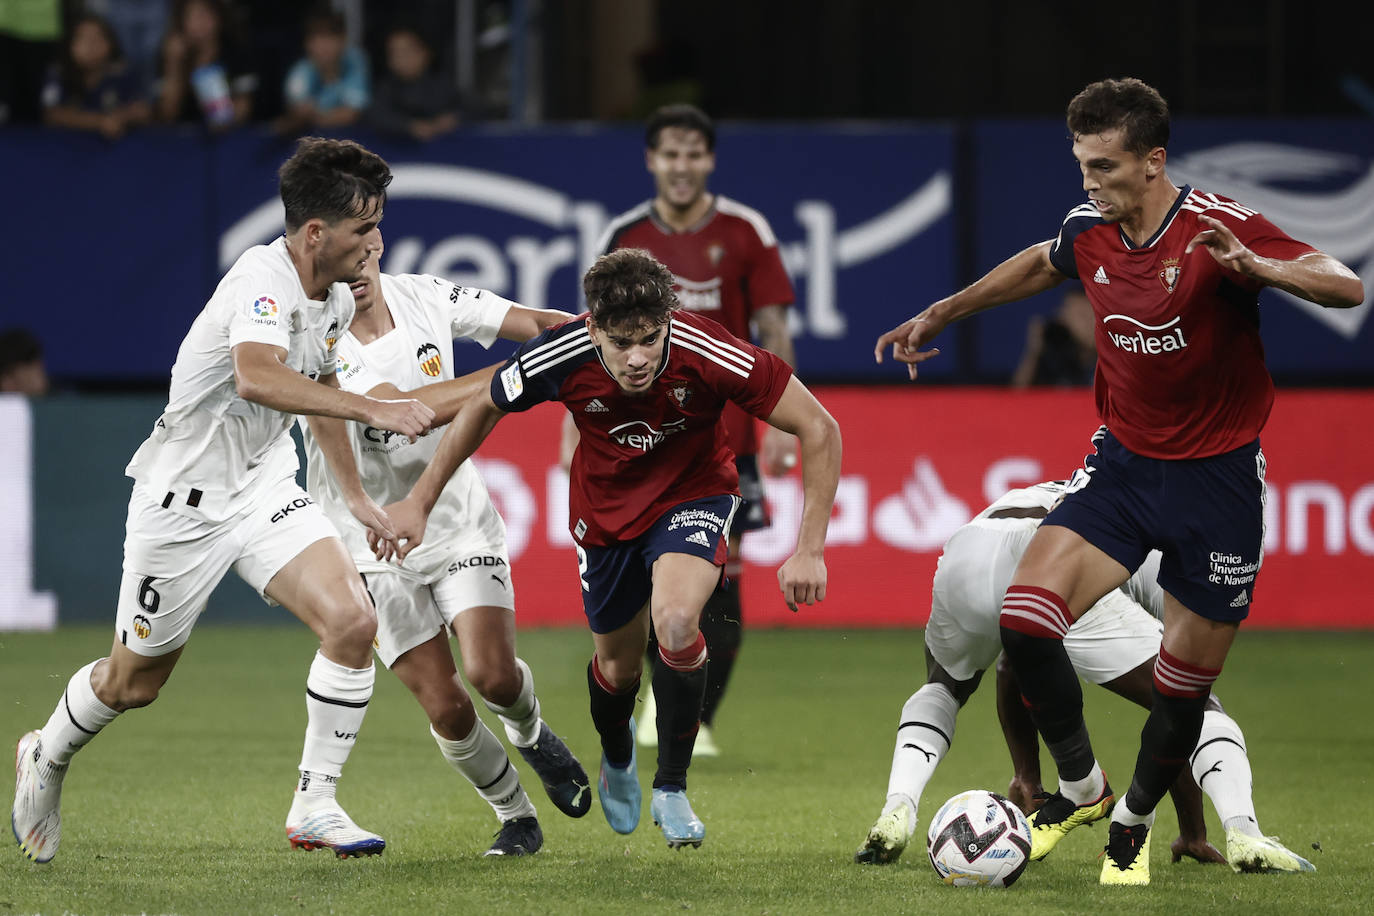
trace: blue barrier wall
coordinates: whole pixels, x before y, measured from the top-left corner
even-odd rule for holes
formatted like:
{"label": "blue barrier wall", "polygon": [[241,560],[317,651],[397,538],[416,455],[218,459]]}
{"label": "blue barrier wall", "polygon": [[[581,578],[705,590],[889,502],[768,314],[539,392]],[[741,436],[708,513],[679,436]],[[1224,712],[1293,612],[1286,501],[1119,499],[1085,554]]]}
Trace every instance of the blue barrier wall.
{"label": "blue barrier wall", "polygon": [[[875,336],[1028,244],[1054,235],[1065,213],[1084,196],[1060,121],[977,121],[963,133],[955,127],[906,125],[722,126],[713,188],[757,208],[771,220],[796,286],[799,361],[808,379],[896,380],[893,366],[875,367],[871,352]],[[282,229],[274,175],[292,144],[251,130],[215,139],[167,130],[136,133],[118,142],[63,132],[8,130],[0,147],[0,169],[13,177],[14,218],[4,232],[8,287],[2,323],[29,324],[43,339],[54,374],[80,380],[165,378],[184,332],[229,263],[247,246],[268,241]],[[608,218],[650,196],[639,128],[565,126],[525,130],[479,127],[425,146],[356,135],[389,159],[397,173],[385,222],[385,270],[433,272],[537,306],[576,307],[578,275]],[[1374,123],[1366,121],[1226,122],[1182,120],[1174,126],[1170,175],[1239,198],[1297,236],[1329,250],[1358,270],[1374,261]],[[1310,379],[1374,379],[1368,307],[1342,312],[1306,308],[1281,294],[1267,290],[1262,311],[1271,367]],[[949,380],[1005,379],[1024,345],[1026,317],[1054,307],[1058,291],[963,323],[941,341],[943,356],[922,366],[923,375]],[[461,347],[464,368],[476,368],[505,355],[500,344],[491,352]]]}

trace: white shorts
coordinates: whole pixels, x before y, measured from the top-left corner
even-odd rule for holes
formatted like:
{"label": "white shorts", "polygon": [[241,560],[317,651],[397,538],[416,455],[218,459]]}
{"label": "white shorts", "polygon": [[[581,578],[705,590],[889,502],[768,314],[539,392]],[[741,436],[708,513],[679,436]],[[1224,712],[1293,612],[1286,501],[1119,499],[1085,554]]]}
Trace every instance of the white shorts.
{"label": "white shorts", "polygon": [[[982,527],[973,524],[960,529],[947,541],[933,581],[931,617],[925,631],[925,643],[933,658],[956,680],[965,681],[991,666],[1001,650],[999,619],[1003,599],[1025,547],[1036,530],[1031,526]],[[1070,629],[1063,642],[1078,675],[1092,683],[1100,684],[1120,677],[1157,654],[1162,638],[1162,623],[1121,592],[1113,590],[1085,613]]]}
{"label": "white shorts", "polygon": [[464,611],[476,607],[500,607],[514,612],[514,592],[509,561],[503,547],[498,551],[467,553],[455,558],[435,582],[429,583],[392,569],[378,568],[376,564],[362,564],[365,583],[376,608],[378,623],[375,647],[378,657],[388,669],[405,653],[443,632],[451,633],[454,620]]}
{"label": "white shorts", "polygon": [[123,569],[115,626],[117,638],[133,652],[150,658],[167,654],[183,646],[210,596],[230,568],[261,594],[278,571],[317,540],[339,536],[331,522],[292,477],[271,488],[251,506],[221,522],[211,522],[163,508],[161,494],[153,494],[140,484],[135,484],[128,509]]}

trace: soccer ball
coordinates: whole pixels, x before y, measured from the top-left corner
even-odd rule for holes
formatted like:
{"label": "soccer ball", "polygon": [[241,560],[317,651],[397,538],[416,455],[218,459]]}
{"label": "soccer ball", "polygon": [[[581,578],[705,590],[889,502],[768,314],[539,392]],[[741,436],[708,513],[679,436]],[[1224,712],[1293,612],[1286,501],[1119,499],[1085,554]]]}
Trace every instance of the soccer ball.
{"label": "soccer ball", "polygon": [[985,790],[970,790],[950,798],[932,818],[928,830],[928,853],[931,864],[943,882],[949,885],[1007,887],[1017,880],[1028,864],[1031,845],[1030,827],[1023,813],[1005,797]]}

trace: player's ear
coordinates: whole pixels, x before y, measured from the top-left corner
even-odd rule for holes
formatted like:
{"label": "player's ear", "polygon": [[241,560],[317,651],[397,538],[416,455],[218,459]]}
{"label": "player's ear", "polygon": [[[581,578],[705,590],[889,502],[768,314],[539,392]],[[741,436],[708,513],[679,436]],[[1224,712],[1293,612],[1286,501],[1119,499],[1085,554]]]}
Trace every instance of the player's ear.
{"label": "player's ear", "polygon": [[1152,178],[1162,173],[1164,170],[1167,158],[1167,150],[1163,147],[1156,147],[1147,154],[1146,161],[1146,172],[1147,176]]}

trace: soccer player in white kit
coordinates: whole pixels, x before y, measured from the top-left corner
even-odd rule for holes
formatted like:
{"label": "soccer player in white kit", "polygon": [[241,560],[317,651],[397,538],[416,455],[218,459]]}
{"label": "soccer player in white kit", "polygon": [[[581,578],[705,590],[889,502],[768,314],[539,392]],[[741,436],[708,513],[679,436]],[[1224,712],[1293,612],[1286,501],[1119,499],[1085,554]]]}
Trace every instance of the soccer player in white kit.
{"label": "soccer player in white kit", "polygon": [[[933,581],[931,615],[925,631],[928,682],[908,699],[901,712],[885,807],[854,858],[863,865],[895,862],[915,832],[919,800],[931,776],[952,743],[957,713],[976,689],[983,673],[1002,652],[998,622],[1003,597],[1024,551],[1043,518],[1069,487],[1064,482],[1048,482],[1006,493],[948,538]],[[1156,580],[1161,555],[1154,551],[1124,586],[1107,594],[1070,627],[1063,643],[1078,675],[1149,708],[1150,668],[1162,640],[1163,593]],[[1190,760],[1192,774],[1211,800],[1227,832],[1227,860],[1236,871],[1311,871],[1315,867],[1271,838],[1260,835],[1251,794],[1251,773],[1242,732],[1212,696],[1205,714],[1203,731]],[[1028,721],[1014,682],[1003,684],[999,665],[999,711],[1016,770],[1010,798],[1029,814],[1039,799],[1039,748],[1033,724]],[[1204,861],[1224,860],[1208,842],[1197,793],[1184,775],[1173,788],[1181,835],[1172,845],[1175,862],[1185,855]]]}
{"label": "soccer player in white kit", "polygon": [[[381,248],[380,223],[391,173],[384,160],[353,142],[305,138],[280,170],[280,189],[286,215],[286,236],[245,252],[227,273],[183,341],[173,368],[168,405],[126,470],[135,481],[129,507],[122,578],[111,653],[74,673],[46,725],[18,741],[12,826],[22,852],[37,862],[51,861],[60,843],[60,791],[72,756],[120,713],[152,703],[170,674],[211,592],[231,567],[270,603],[283,605],[311,628],[321,640],[306,681],[307,724],[299,781],[285,825],[292,846],[331,849],[340,857],[381,854],[385,840],[356,826],[335,800],[336,783],[362,724],[375,679],[370,653],[377,622],[362,580],[334,527],[295,480],[298,459],[288,430],[296,413],[310,416],[314,435],[339,468],[349,466],[345,418],[414,438],[428,429],[434,413],[418,400],[375,400],[341,391],[335,378],[336,345],[355,313],[348,282],[359,279],[369,255]],[[386,514],[362,492],[353,469],[348,506],[381,539],[393,537]]]}
{"label": "soccer player in white kit", "polygon": [[[543,843],[536,812],[500,742],[479,718],[458,675],[447,634],[457,636],[465,673],[488,707],[500,717],[509,740],[539,775],[552,801],[567,815],[579,818],[590,810],[590,783],[584,770],[559,737],[543,721],[530,669],[515,653],[514,593],[505,527],[475,466],[466,461],[448,482],[430,518],[431,536],[399,566],[374,559],[367,528],[351,515],[337,479],[307,429],[308,489],[341,533],[375,603],[378,620],[376,653],[411,691],[425,711],[441,754],[491,806],[502,826],[487,855],[532,855]],[[363,277],[351,286],[358,314],[337,345],[343,390],[379,397],[398,397],[404,389],[436,410],[435,426],[449,421],[464,392],[464,382],[454,382],[453,340],[458,337],[490,347],[497,337],[521,342],[572,317],[562,311],[525,308],[485,290],[459,287],[435,276],[381,274],[378,251],[369,259]],[[403,499],[430,461],[441,437],[432,434],[413,441],[358,423],[349,423],[350,467],[357,466],[364,490],[380,504]]]}

